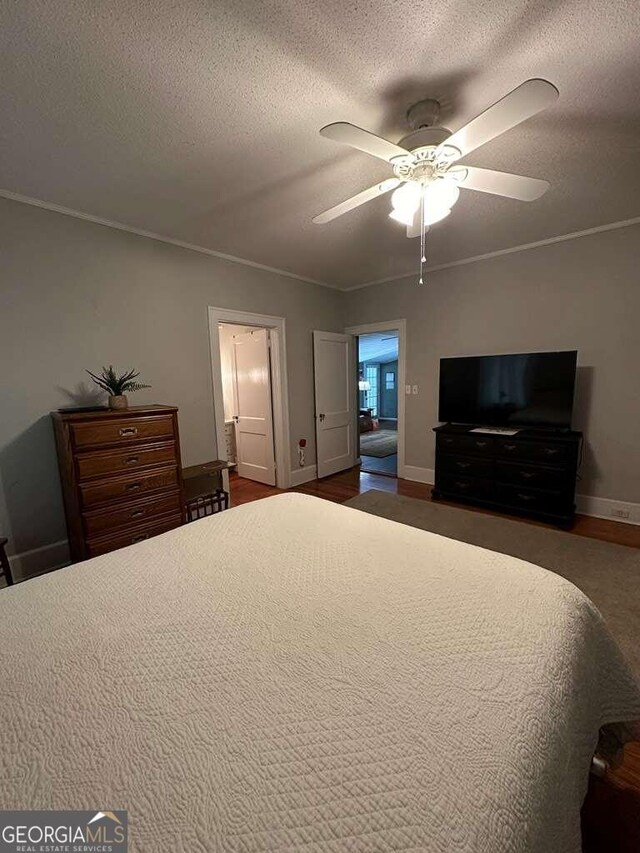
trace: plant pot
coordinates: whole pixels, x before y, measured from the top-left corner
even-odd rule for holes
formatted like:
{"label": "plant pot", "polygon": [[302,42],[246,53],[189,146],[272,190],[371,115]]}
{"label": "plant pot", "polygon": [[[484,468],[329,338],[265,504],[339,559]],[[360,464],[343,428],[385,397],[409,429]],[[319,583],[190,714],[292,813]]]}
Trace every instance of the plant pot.
{"label": "plant pot", "polygon": [[110,395],[108,399],[108,404],[110,409],[115,410],[126,410],[128,407],[128,399],[126,395]]}

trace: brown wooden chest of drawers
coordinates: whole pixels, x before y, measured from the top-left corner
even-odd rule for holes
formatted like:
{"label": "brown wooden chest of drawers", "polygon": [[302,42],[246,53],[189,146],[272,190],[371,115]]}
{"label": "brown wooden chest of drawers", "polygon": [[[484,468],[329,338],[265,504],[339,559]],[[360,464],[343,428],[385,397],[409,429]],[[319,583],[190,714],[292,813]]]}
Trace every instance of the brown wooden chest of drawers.
{"label": "brown wooden chest of drawers", "polygon": [[177,413],[176,407],[147,406],[118,411],[70,412],[52,412],[72,560],[78,561],[129,545],[179,526],[185,521]]}

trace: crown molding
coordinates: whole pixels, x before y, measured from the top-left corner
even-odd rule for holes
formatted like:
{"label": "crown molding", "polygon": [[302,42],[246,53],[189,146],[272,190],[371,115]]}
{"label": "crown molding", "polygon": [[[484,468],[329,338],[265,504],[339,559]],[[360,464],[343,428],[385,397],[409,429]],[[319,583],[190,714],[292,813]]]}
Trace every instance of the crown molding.
{"label": "crown molding", "polygon": [[[424,269],[425,273],[434,272],[446,269],[469,264],[505,255],[516,253],[596,234],[640,224],[640,216],[629,219],[606,224],[579,231],[547,238],[534,242],[511,247],[438,265],[428,266]],[[392,276],[348,287],[342,288],[345,293],[381,284],[402,280],[416,275],[415,270],[404,274]]]}
{"label": "crown molding", "polygon": [[76,218],[110,228],[122,231],[224,260],[304,282],[337,290],[342,289],[335,285],[306,277],[287,271],[190,243],[127,225],[117,221],[106,219],[87,213],[53,203],[23,195],[0,188],[0,197]]}

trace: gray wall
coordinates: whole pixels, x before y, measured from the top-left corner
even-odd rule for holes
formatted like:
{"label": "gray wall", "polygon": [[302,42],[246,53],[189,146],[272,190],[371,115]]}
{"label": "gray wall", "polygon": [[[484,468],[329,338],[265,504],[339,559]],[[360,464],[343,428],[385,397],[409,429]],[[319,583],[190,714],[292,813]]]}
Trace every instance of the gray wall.
{"label": "gray wall", "polygon": [[579,349],[579,364],[574,427],[586,431],[586,454],[580,493],[632,502],[640,502],[640,378],[640,226],[633,226],[430,273],[424,287],[417,286],[415,277],[350,292],[346,298],[346,322],[351,325],[401,318],[407,319],[407,384],[419,384],[419,395],[406,397],[406,464],[431,469],[434,465],[434,439],[431,429],[437,422],[437,392],[439,359],[443,356],[563,349]]}
{"label": "gray wall", "polygon": [[121,367],[135,366],[154,388],[132,396],[132,403],[159,402],[178,405],[183,464],[194,464],[216,456],[208,329],[207,305],[220,306],[286,317],[287,326],[288,369],[292,464],[297,467],[296,442],[304,436],[308,442],[308,459],[315,458],[312,358],[312,329],[342,330],[342,293],[37,208],[0,198],[0,362],[2,369],[0,400],[0,533],[10,537],[12,553],[34,549],[67,538],[49,411],[85,395],[87,383],[83,368],[95,369],[109,362]]}

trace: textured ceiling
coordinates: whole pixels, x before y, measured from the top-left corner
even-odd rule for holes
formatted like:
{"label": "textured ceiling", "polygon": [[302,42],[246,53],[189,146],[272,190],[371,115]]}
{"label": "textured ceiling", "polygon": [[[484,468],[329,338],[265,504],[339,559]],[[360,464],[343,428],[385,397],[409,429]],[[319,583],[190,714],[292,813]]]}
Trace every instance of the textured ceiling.
{"label": "textured ceiling", "polygon": [[448,219],[430,230],[429,261],[432,266],[640,215],[640,64],[638,60],[639,0],[568,0],[564,2],[420,0],[218,0],[115,0],[89,3],[85,0],[5,0],[0,10],[0,188],[340,286],[349,286],[414,270],[418,248],[388,216],[388,196],[321,227],[311,224],[311,216],[390,174],[384,163],[319,137],[319,127],[343,119],[398,140],[406,131],[403,118],[409,104],[424,97],[437,97],[443,105],[442,123],[454,130],[528,77],[545,77],[561,90],[558,104],[467,157],[470,164],[547,178],[553,186],[541,200],[528,204],[466,191]]}
{"label": "textured ceiling", "polygon": [[397,333],[391,332],[379,332],[362,335],[358,337],[358,362],[379,362],[383,363],[392,361],[398,359],[398,338]]}

